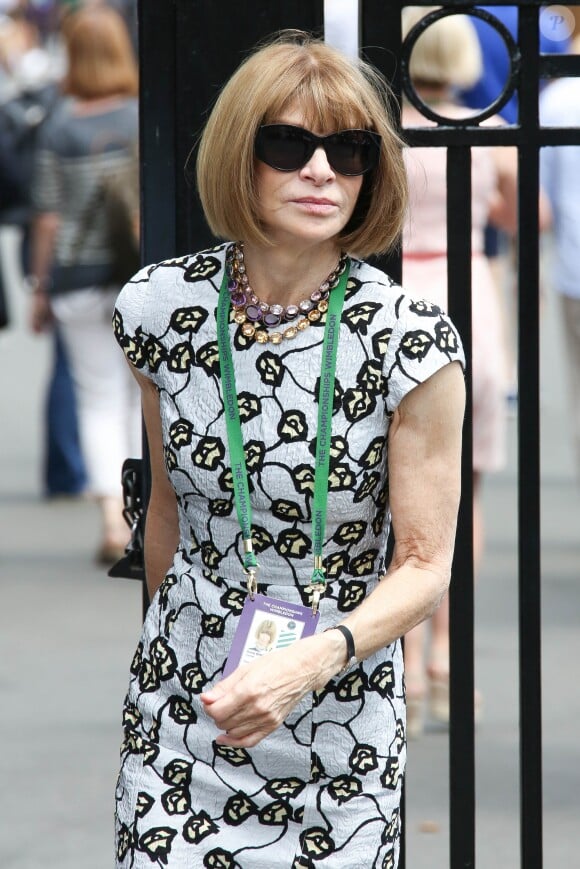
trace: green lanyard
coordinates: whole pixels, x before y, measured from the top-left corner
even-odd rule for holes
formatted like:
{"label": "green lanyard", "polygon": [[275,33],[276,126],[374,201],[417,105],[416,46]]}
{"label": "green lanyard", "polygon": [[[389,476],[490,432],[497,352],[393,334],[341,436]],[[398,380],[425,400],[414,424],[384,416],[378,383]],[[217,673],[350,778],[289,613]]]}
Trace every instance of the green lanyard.
{"label": "green lanyard", "polygon": [[[348,264],[337,285],[329,294],[323,344],[318,407],[318,429],[316,446],[312,536],[314,564],[310,585],[306,589],[312,596],[312,609],[316,613],[320,597],[324,594],[326,583],[322,554],[326,522],[333,404],[336,361],[341,316],[349,273]],[[248,590],[252,599],[257,589],[256,573],[259,567],[253,548],[251,531],[252,514],[233,363],[229,334],[229,318],[230,304],[227,272],[224,272],[219,298],[217,316],[217,330],[222,386],[227,434],[231,463],[236,508],[243,539],[244,559],[244,571],[248,578]]]}

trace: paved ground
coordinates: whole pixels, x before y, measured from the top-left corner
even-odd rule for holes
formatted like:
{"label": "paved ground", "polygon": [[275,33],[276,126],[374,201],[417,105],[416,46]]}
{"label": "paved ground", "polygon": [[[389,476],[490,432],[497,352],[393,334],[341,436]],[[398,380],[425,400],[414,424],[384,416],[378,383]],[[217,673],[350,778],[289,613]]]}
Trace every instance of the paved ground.
{"label": "paved ground", "polygon": [[[0,334],[0,384],[2,407],[0,434],[0,778],[0,866],[4,869],[108,869],[113,865],[111,839],[112,802],[119,738],[119,716],[129,663],[140,627],[140,587],[129,580],[112,580],[90,562],[97,540],[96,513],[90,502],[43,502],[39,490],[42,397],[49,364],[49,342],[25,334],[20,301],[15,300],[16,328]],[[572,869],[578,865],[578,819],[580,815],[580,745],[577,735],[580,706],[576,663],[580,655],[580,546],[579,537],[580,495],[571,478],[572,458],[567,436],[562,388],[553,382],[559,371],[558,334],[550,302],[544,321],[543,417],[544,423],[543,593],[545,781],[545,869]],[[515,457],[514,423],[510,431],[511,453],[508,469],[485,485],[485,509],[488,526],[488,547],[476,601],[476,680],[485,697],[485,719],[477,734],[478,866],[487,869],[518,869],[518,798]],[[408,781],[408,869],[447,869],[447,735],[433,726],[410,749]],[[419,832],[424,821],[431,821],[437,832]],[[364,859],[355,856],[352,867],[364,867]]]}

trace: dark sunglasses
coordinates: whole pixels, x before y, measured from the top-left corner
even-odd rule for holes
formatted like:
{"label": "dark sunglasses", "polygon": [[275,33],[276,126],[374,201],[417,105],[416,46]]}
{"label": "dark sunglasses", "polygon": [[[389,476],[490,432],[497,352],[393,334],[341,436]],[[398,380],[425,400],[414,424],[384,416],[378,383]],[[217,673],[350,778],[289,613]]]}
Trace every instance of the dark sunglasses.
{"label": "dark sunglasses", "polygon": [[287,172],[299,170],[307,164],[318,147],[324,148],[330,167],[341,175],[354,176],[365,174],[376,166],[380,153],[381,137],[375,132],[356,129],[342,131],[325,136],[318,136],[301,127],[283,124],[260,125],[255,142],[255,153],[258,159],[277,170]]}

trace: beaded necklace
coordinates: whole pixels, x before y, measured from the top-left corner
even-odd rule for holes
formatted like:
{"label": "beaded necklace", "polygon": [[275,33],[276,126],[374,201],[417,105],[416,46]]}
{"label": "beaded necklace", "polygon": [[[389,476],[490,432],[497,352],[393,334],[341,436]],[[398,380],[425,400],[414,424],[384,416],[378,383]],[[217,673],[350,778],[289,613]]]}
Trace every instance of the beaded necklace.
{"label": "beaded necklace", "polygon": [[[347,255],[342,251],[336,267],[315,291],[297,305],[268,304],[260,300],[250,286],[244,262],[243,243],[236,243],[229,248],[226,257],[226,269],[231,305],[234,311],[233,319],[241,328],[242,334],[259,342],[278,344],[285,340],[291,339],[315,322],[319,321],[328,309],[328,298],[330,290],[336,286],[346,267]],[[285,329],[269,332],[268,329],[275,329],[286,323],[291,323]]]}

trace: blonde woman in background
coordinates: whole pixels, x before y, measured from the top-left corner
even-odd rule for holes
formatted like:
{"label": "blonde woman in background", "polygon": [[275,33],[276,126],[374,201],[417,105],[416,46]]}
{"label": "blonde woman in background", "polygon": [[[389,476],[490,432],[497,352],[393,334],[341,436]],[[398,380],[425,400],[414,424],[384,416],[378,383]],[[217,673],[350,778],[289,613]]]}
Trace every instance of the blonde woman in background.
{"label": "blonde woman in background", "polygon": [[110,331],[110,322],[119,285],[114,273],[114,257],[100,191],[104,177],[133,164],[138,132],[138,69],[124,21],[115,11],[103,5],[81,9],[66,16],[63,27],[68,66],[64,87],[65,98],[42,129],[33,188],[32,276],[34,283],[32,326],[38,332],[48,327],[53,317],[57,322],[66,346],[77,399],[81,443],[89,478],[89,489],[99,504],[102,526],[97,558],[100,563],[112,563],[122,555],[129,534],[122,516],[121,469],[124,458],[140,454],[140,412],[138,391],[118,352]]}
{"label": "blonde woman in background", "polygon": [[[501,294],[484,253],[484,228],[489,221],[513,234],[517,225],[517,171],[516,156],[512,149],[473,148],[472,153],[472,241],[473,421],[474,559],[476,571],[483,551],[483,529],[479,499],[481,474],[501,469],[505,460],[506,421],[505,398],[507,385],[506,338]],[[446,152],[441,148],[406,149],[405,157],[410,188],[410,209],[403,236],[403,284],[410,293],[421,295],[447,311]],[[428,27],[415,43],[410,60],[410,72],[413,85],[420,98],[440,115],[456,118],[472,113],[456,103],[454,89],[468,86],[478,79],[481,69],[480,48],[473,26],[466,16],[448,16]],[[424,701],[428,693],[430,714],[438,721],[447,722],[449,717],[449,611],[447,595],[429,621],[415,628],[405,636],[405,666],[408,713],[408,737],[418,736],[423,729]],[[403,36],[428,13],[439,7],[406,7],[403,12]],[[433,124],[405,101],[402,115],[403,127],[429,126]],[[478,713],[482,698],[476,693],[475,704]],[[501,119],[494,118],[486,123],[501,124]]]}

